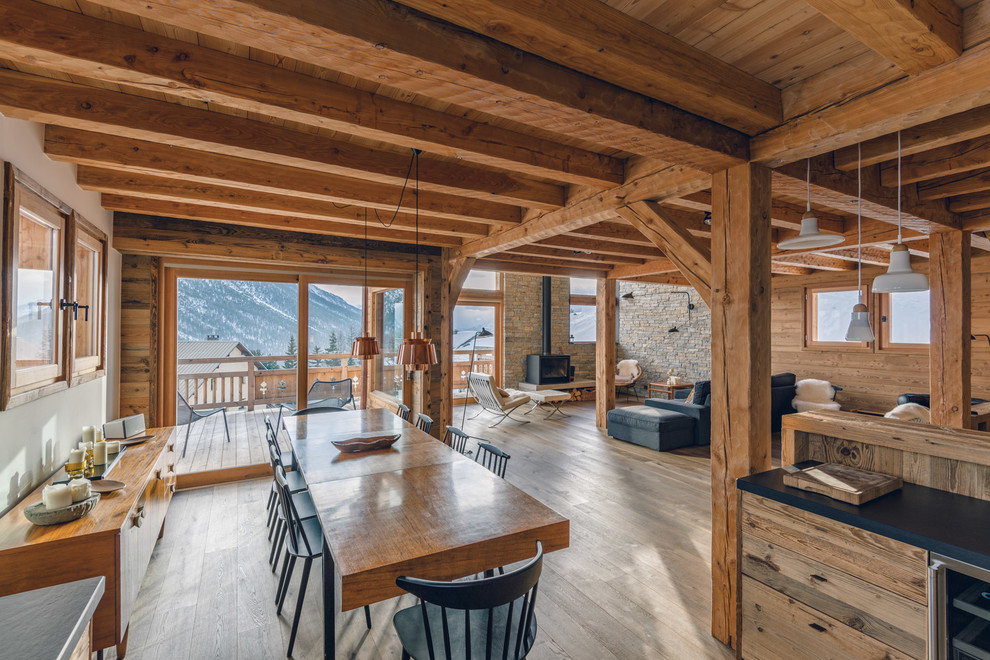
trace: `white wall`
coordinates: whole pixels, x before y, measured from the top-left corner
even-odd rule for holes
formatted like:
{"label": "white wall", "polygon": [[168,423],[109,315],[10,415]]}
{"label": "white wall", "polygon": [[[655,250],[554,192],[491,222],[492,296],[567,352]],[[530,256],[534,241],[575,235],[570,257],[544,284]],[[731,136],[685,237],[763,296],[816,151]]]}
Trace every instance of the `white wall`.
{"label": "white wall", "polygon": [[[0,413],[0,513],[15,504],[64,463],[69,450],[81,438],[81,426],[98,424],[116,416],[119,373],[119,327],[120,255],[111,249],[108,264],[107,377],[91,381],[85,384]],[[75,166],[50,160],[43,153],[43,125],[0,116],[0,159],[14,165],[110,236],[112,232],[112,214],[101,208],[98,194],[81,190],[75,183]]]}

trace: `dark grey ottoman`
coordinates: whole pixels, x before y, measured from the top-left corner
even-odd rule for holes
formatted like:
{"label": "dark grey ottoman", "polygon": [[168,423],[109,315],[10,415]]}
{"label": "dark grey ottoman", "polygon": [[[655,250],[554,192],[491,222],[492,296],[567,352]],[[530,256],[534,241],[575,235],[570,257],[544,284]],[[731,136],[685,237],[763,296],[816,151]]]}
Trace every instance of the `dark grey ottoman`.
{"label": "dark grey ottoman", "polygon": [[670,450],[694,444],[694,420],[687,415],[643,405],[613,409],[607,413],[607,432],[611,437],[628,442],[660,451]]}

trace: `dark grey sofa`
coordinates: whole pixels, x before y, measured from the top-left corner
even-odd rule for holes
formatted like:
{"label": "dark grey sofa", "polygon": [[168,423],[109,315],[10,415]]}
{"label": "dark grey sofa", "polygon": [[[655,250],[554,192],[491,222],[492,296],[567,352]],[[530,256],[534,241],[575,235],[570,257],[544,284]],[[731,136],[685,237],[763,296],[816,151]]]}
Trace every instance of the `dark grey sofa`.
{"label": "dark grey sofa", "polygon": [[692,419],[682,414],[644,405],[617,408],[609,411],[607,417],[607,432],[611,437],[659,451],[665,451],[691,445],[694,439],[693,431],[694,423]]}
{"label": "dark grey sofa", "polygon": [[680,390],[674,395],[681,394],[679,398],[671,400],[656,398],[647,399],[644,404],[656,408],[679,413],[691,418],[694,422],[693,429],[694,445],[709,445],[711,436],[711,399],[710,380],[695,382],[694,390],[695,394],[693,403],[689,403],[684,400],[691,390]]}
{"label": "dark grey sofa", "polygon": [[783,415],[795,413],[792,402],[796,395],[796,376],[792,373],[782,373],[771,376],[771,432],[779,432],[781,428]]}

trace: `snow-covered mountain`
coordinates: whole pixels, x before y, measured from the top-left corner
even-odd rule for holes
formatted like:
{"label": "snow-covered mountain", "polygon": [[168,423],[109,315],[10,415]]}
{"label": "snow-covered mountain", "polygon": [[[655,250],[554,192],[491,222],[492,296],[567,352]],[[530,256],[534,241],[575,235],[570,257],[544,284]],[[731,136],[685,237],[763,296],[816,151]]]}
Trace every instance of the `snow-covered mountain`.
{"label": "snow-covered mountain", "polygon": [[[249,349],[265,355],[286,354],[291,337],[297,340],[297,284],[224,280],[180,279],[178,285],[178,337],[179,341],[204,340],[210,335],[219,335],[218,339],[239,341]],[[310,293],[310,343],[325,352],[349,352],[351,341],[361,330],[361,311],[333,293],[314,286]],[[337,347],[331,347],[335,335]]]}

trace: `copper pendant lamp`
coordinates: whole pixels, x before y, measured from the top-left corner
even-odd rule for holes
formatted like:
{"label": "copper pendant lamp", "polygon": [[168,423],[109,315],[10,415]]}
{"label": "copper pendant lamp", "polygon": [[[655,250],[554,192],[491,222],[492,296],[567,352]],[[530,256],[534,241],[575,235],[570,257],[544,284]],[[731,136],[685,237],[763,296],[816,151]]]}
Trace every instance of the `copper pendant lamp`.
{"label": "copper pendant lamp", "polygon": [[[405,339],[399,349],[396,363],[404,365],[405,369],[410,372],[427,370],[430,366],[438,363],[436,348],[432,343],[431,339],[423,337],[422,332],[411,331],[409,338]],[[419,177],[419,158],[420,150],[413,148],[415,168],[415,204],[416,276],[414,283],[414,302],[418,301],[419,261],[418,191]]]}
{"label": "copper pendant lamp", "polygon": [[[372,359],[375,356],[380,354],[379,344],[376,337],[367,335],[367,310],[363,310],[362,327],[363,325],[362,335],[353,340],[351,353],[352,357],[358,358],[364,360]],[[365,238],[364,281],[364,291],[367,292],[368,248],[368,214],[366,206],[364,216]]]}

